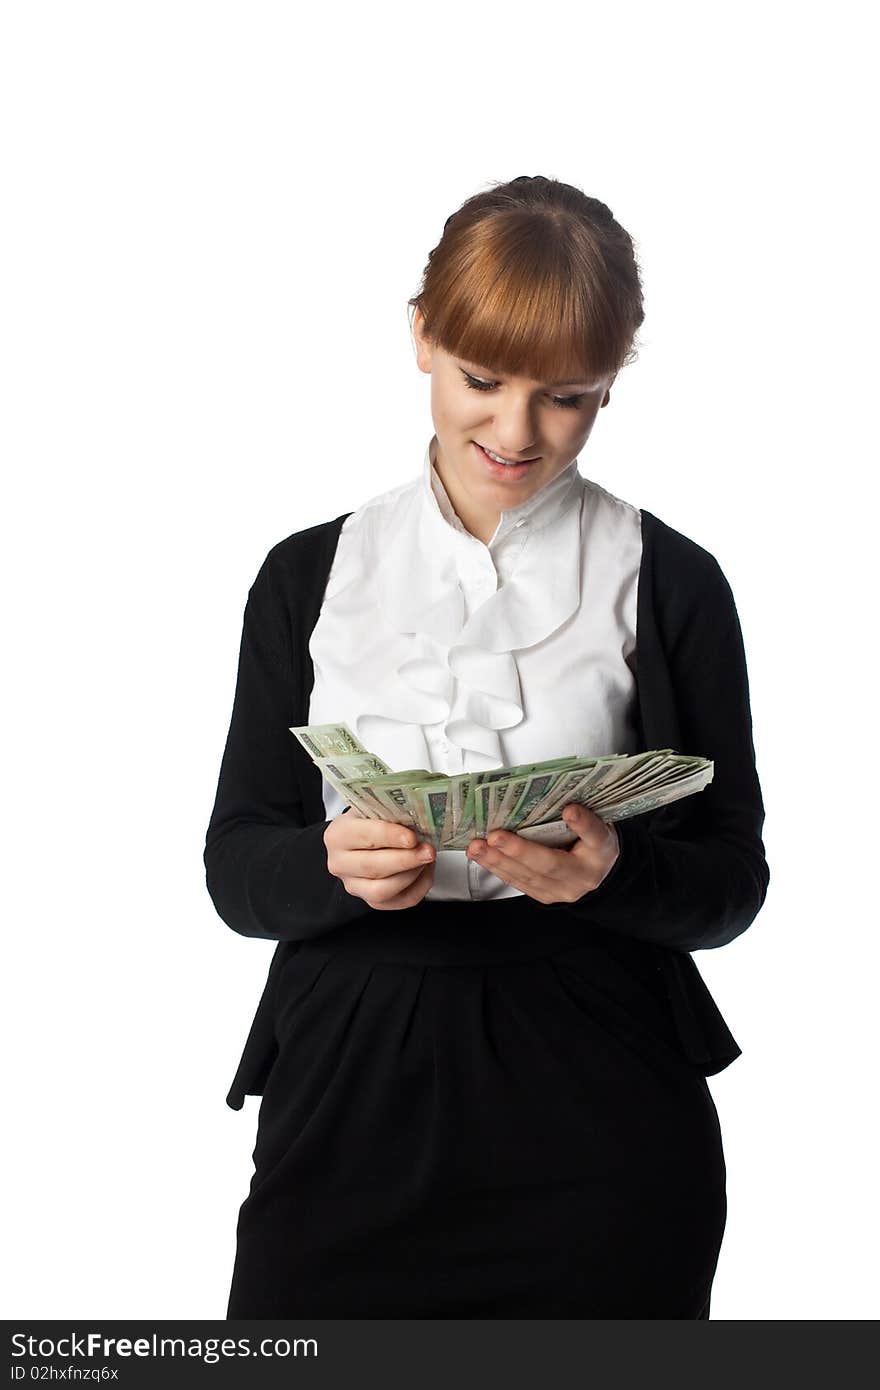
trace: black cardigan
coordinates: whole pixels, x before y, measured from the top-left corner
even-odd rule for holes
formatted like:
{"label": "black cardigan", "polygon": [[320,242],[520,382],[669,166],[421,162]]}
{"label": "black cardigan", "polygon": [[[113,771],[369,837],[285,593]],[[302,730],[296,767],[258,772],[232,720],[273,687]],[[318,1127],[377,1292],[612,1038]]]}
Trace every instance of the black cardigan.
{"label": "black cardigan", "polygon": [[[669,748],[714,760],[714,780],[705,790],[671,805],[616,823],[622,852],[604,882],[574,903],[536,904],[542,910],[573,914],[591,924],[642,939],[663,971],[682,1051],[705,1076],[718,1072],[741,1054],[689,952],[728,944],[749,926],[765,901],[769,875],[762,839],[764,808],[755,763],[746,663],[740,626],[730,586],[712,554],[643,509],[637,608],[636,678],[638,750]],[[323,835],[327,825],[320,772],[288,728],[306,724],[314,674],[307,643],[318,618],[341,527],[349,513],[286,537],[270,550],[247,593],[232,715],[204,850],[207,888],[218,915],[239,934],[279,942],[227,1101],[239,1110],[246,1094],[260,1095],[277,1053],[274,1029],[275,984],[283,964],[299,944],[374,911],[329,872]]]}

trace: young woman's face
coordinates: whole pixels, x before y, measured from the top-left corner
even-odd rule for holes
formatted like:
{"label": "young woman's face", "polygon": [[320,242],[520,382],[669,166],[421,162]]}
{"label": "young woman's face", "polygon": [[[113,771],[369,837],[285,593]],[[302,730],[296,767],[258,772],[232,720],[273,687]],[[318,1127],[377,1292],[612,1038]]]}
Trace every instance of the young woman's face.
{"label": "young woman's face", "polygon": [[[591,381],[577,378],[565,383],[547,383],[520,376],[493,377],[481,364],[452,357],[424,336],[424,321],[417,308],[413,328],[419,369],[431,375],[431,409],[438,443],[436,468],[453,505],[466,528],[486,543],[494,533],[502,510],[521,504],[561,473],[578,455],[589,436],[599,409],[609,402],[613,376]],[[487,459],[484,448],[508,460],[527,463],[527,467],[508,469]]]}

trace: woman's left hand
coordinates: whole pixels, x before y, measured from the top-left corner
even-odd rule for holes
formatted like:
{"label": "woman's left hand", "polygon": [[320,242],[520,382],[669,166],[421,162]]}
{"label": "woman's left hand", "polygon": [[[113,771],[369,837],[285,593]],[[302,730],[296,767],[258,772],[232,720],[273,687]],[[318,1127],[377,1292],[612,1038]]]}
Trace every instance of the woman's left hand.
{"label": "woman's left hand", "polygon": [[563,810],[563,818],[579,838],[567,849],[554,848],[531,841],[511,831],[491,831],[486,838],[472,840],[466,851],[468,857],[539,903],[572,902],[598,887],[613,867],[620,853],[619,839],[614,825],[606,822],[588,808],[577,803],[569,803]]}

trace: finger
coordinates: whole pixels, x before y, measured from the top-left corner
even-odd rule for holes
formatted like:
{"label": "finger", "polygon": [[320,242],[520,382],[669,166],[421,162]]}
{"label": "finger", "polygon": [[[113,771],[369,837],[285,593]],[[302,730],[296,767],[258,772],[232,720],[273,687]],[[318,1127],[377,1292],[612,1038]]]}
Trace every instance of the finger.
{"label": "finger", "polygon": [[391,849],[377,848],[362,850],[350,850],[346,856],[346,864],[351,866],[349,876],[371,879],[392,877],[402,872],[410,872],[414,869],[419,870],[423,867],[434,862],[435,854],[431,846],[424,843],[418,843],[414,849]]}
{"label": "finger", "polygon": [[[531,840],[526,840],[514,830],[491,830],[484,840],[472,840],[468,848],[477,858],[477,863],[491,863],[494,856],[499,855],[519,865],[519,871],[532,880],[555,877],[560,871],[559,849],[554,849],[549,845],[540,845]],[[509,870],[512,865],[506,865]]]}
{"label": "finger", "polygon": [[418,846],[421,842],[416,832],[410,827],[392,822],[363,816],[354,817],[350,816],[346,818],[345,831],[349,850],[376,848],[410,849]]}
{"label": "finger", "polygon": [[[428,864],[420,867],[414,876],[406,875],[397,875],[393,878],[411,879],[409,882],[404,882],[402,887],[390,896],[373,897],[372,904],[375,910],[401,910],[414,905],[421,901],[430,888],[433,875],[433,865]],[[382,887],[393,881],[391,878],[383,881]]]}
{"label": "finger", "polygon": [[374,875],[365,876],[345,875],[345,884],[351,886],[346,889],[359,897],[376,898],[380,896],[383,902],[393,899],[410,886],[424,873],[432,870],[433,865],[421,863],[405,870],[380,876]]}
{"label": "finger", "polygon": [[586,807],[575,807],[576,813],[566,819],[578,835],[578,839],[571,845],[568,852],[580,863],[592,870],[597,870],[600,876],[599,881],[609,872],[620,853],[620,840],[616,825],[611,822],[607,822]]}
{"label": "finger", "polygon": [[562,816],[571,829],[576,832],[580,840],[594,847],[604,844],[608,840],[609,825],[591,809],[578,803],[571,803],[563,809]]}
{"label": "finger", "polygon": [[484,853],[495,853],[514,860],[530,872],[542,876],[552,875],[558,868],[558,849],[526,839],[513,831],[493,830],[484,839],[472,841],[470,845],[476,849],[482,848]]}
{"label": "finger", "polygon": [[558,851],[525,840],[512,832],[491,832],[487,841],[474,841],[468,850],[475,861],[513,885],[524,889],[547,890],[551,885],[551,875],[545,870],[558,866]]}

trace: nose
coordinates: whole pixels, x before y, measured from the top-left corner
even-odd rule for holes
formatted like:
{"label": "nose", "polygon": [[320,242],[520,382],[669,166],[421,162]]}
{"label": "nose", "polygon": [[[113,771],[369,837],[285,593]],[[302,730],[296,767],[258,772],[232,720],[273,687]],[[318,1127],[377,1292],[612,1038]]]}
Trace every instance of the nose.
{"label": "nose", "polygon": [[536,445],[536,435],[531,407],[527,398],[519,402],[511,398],[496,411],[494,429],[497,451],[510,459],[521,457],[525,460],[538,452]]}

